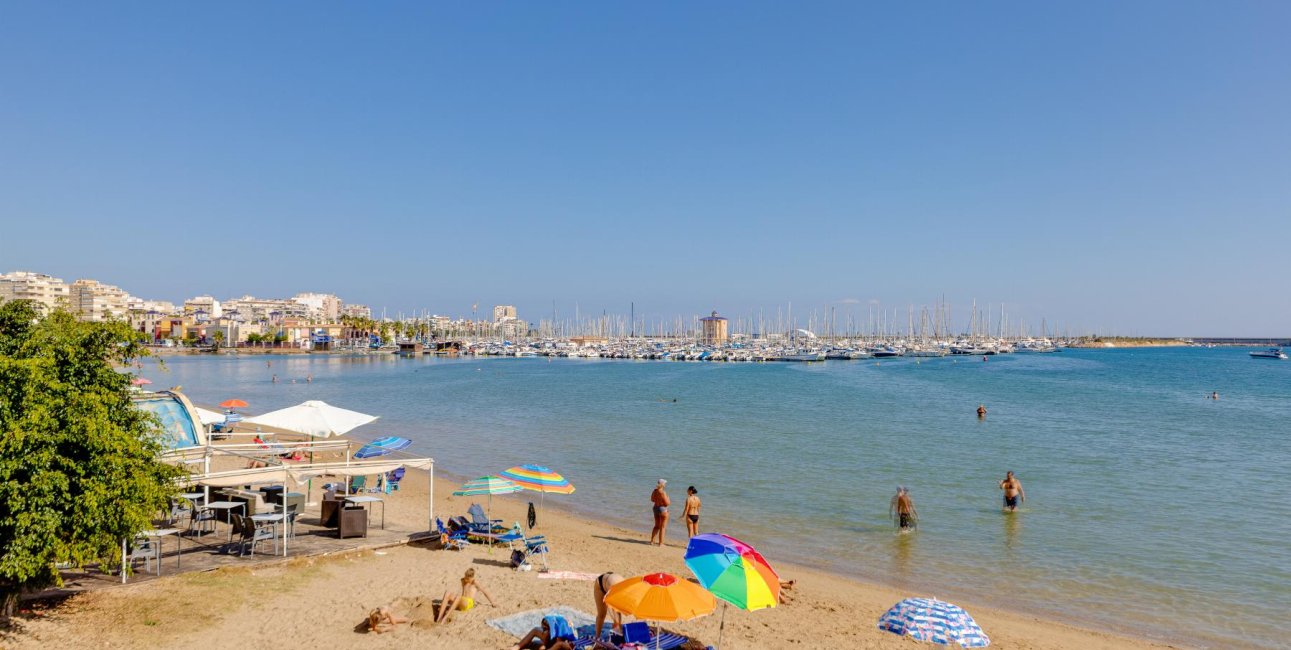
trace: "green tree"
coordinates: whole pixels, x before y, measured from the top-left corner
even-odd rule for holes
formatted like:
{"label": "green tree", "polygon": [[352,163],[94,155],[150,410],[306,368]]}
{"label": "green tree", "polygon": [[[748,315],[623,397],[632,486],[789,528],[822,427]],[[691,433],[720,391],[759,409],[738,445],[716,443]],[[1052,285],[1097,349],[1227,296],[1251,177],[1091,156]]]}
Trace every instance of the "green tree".
{"label": "green tree", "polygon": [[212,337],[214,345],[214,348],[217,352],[222,345],[224,341],[225,336],[223,330],[217,330],[213,333]]}
{"label": "green tree", "polygon": [[22,593],[62,584],[55,564],[68,563],[75,566],[116,561],[121,542],[150,527],[153,516],[166,505],[182,469],[158,461],[163,446],[159,421],[131,403],[131,376],[117,371],[115,366],[146,355],[142,336],[123,322],[81,322],[65,311],[56,310],[41,318],[29,300],[0,302],[0,546],[0,616],[9,617]]}

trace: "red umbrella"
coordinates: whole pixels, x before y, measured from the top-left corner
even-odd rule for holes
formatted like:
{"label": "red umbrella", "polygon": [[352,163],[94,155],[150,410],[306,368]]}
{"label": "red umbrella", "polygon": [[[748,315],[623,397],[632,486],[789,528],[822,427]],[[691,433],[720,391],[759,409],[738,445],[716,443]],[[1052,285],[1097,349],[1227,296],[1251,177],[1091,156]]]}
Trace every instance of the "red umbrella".
{"label": "red umbrella", "polygon": [[244,408],[248,406],[248,403],[239,399],[229,399],[219,404],[220,407],[229,409],[236,408]]}
{"label": "red umbrella", "polygon": [[136,378],[131,381],[131,385],[138,386],[148,385],[152,383],[151,381],[145,378],[139,377],[141,378]]}

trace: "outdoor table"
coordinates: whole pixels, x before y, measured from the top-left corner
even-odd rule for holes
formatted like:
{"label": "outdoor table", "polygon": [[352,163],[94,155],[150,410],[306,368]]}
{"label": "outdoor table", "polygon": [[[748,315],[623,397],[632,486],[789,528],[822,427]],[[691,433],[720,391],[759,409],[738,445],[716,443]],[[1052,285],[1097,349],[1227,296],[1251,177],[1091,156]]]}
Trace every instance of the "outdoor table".
{"label": "outdoor table", "polygon": [[[223,510],[227,511],[236,508],[242,508],[245,514],[245,502],[237,501],[215,501],[205,505],[204,508],[214,510]],[[229,541],[232,541],[233,526],[230,521],[229,526]]]}
{"label": "outdoor table", "polygon": [[[285,526],[285,515],[281,513],[263,513],[250,516],[250,519],[255,522],[264,523],[273,523],[275,537],[274,552],[276,556],[278,547],[277,542],[279,537],[283,537],[283,555],[285,558],[287,551],[287,546],[285,536],[286,527]],[[283,526],[280,533],[279,527],[281,523]]]}
{"label": "outdoor table", "polygon": [[180,567],[180,563],[182,536],[179,529],[173,528],[167,528],[165,529],[158,529],[143,531],[142,535],[156,539],[158,544],[158,569],[157,573],[160,577],[161,571],[161,537],[174,535],[176,537],[177,553],[177,568]]}
{"label": "outdoor table", "polygon": [[[345,498],[345,501],[352,504],[363,504],[380,502],[382,505],[382,509],[381,528],[384,529],[384,520],[385,508],[384,501],[381,497],[365,496],[350,496]],[[370,508],[368,508],[368,519],[370,525]]]}

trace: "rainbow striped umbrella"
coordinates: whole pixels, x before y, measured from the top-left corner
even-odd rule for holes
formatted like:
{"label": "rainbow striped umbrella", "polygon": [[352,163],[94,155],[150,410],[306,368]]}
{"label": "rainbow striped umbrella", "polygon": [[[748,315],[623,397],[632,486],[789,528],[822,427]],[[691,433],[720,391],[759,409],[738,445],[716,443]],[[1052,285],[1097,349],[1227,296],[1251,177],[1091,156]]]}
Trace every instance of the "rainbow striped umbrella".
{"label": "rainbow striped umbrella", "polygon": [[510,468],[500,473],[501,477],[511,480],[525,489],[544,493],[569,494],[575,492],[575,487],[563,476],[547,467],[534,464],[527,464]]}
{"label": "rainbow striped umbrella", "polygon": [[725,603],[730,603],[741,609],[752,611],[776,606],[779,602],[780,578],[762,556],[750,546],[732,537],[721,534],[702,534],[690,538],[684,558],[686,564],[704,587],[724,602],[723,621],[719,629],[719,646],[724,625]]}
{"label": "rainbow striped umbrella", "polygon": [[[534,464],[527,464],[513,467],[500,473],[500,476],[513,481],[525,489],[540,492],[540,509],[547,493],[562,494],[572,494],[576,488],[563,476],[547,467]],[[537,523],[531,519],[530,528]]]}

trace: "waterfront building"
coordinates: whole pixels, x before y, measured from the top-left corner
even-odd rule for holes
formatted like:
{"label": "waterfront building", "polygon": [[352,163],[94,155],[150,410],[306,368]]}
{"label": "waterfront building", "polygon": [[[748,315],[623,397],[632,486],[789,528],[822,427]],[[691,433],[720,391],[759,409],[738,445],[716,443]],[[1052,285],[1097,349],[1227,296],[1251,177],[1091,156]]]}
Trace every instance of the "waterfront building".
{"label": "waterfront building", "polygon": [[711,345],[720,345],[725,343],[728,339],[728,320],[724,317],[719,316],[717,311],[712,311],[710,316],[701,319],[702,333],[703,343]]}
{"label": "waterfront building", "polygon": [[262,299],[247,295],[240,298],[224,301],[224,309],[230,311],[236,311],[239,318],[246,322],[256,322],[279,323],[286,319],[303,319],[308,317],[308,307],[304,304],[292,300],[278,299]]}
{"label": "waterfront building", "polygon": [[220,301],[216,300],[211,296],[208,295],[204,296],[199,296],[185,300],[183,307],[183,314],[193,316],[200,316],[206,319],[219,319],[222,315],[222,309]]}
{"label": "waterfront building", "polygon": [[97,281],[88,279],[78,279],[68,288],[68,310],[77,315],[80,319],[90,321],[104,321],[127,316],[129,312],[128,305],[132,299],[125,291],[115,286],[103,284]]}
{"label": "waterfront building", "polygon": [[368,306],[359,304],[342,304],[340,311],[340,315],[355,318],[367,319],[371,318],[371,311]]}
{"label": "waterfront building", "polygon": [[499,323],[509,319],[513,320],[517,318],[517,311],[514,305],[498,305],[493,307],[493,319],[495,323]]}
{"label": "waterfront building", "polygon": [[341,307],[341,301],[336,295],[319,293],[299,293],[290,300],[296,303],[302,305],[306,308],[306,317],[310,319],[332,322],[339,318]]}
{"label": "waterfront building", "polygon": [[0,300],[33,300],[39,310],[46,311],[59,306],[67,306],[69,291],[68,286],[62,279],[43,274],[26,271],[16,271],[0,275]]}

